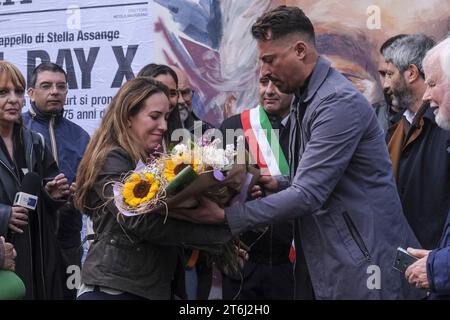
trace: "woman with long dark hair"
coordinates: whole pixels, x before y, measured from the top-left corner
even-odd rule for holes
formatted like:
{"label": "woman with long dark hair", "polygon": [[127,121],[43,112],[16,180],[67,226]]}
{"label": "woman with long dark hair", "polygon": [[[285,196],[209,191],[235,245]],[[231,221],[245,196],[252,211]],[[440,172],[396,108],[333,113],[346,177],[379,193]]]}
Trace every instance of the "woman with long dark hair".
{"label": "woman with long dark hair", "polygon": [[171,295],[171,283],[177,261],[177,246],[215,245],[220,246],[231,237],[226,227],[204,226],[181,221],[169,218],[164,223],[165,217],[157,213],[152,213],[129,217],[120,216],[117,208],[111,199],[113,195],[111,181],[120,181],[123,176],[135,168],[139,160],[145,162],[163,140],[163,136],[167,129],[167,120],[170,111],[167,87],[154,79],[146,77],[138,77],[125,83],[113,99],[106,112],[99,127],[94,134],[81,161],[77,174],[78,187],[76,201],[77,206],[92,218],[95,235],[83,266],[81,287],[78,299],[169,299]]}

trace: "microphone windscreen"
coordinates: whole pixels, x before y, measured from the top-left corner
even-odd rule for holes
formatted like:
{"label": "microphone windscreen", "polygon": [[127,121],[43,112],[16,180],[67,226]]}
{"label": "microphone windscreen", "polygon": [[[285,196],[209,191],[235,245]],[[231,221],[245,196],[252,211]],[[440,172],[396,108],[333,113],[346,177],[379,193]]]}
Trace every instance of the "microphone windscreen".
{"label": "microphone windscreen", "polygon": [[20,191],[31,195],[38,196],[40,190],[41,184],[41,177],[37,174],[33,172],[28,172],[28,173],[24,175],[24,177],[22,181],[22,187]]}

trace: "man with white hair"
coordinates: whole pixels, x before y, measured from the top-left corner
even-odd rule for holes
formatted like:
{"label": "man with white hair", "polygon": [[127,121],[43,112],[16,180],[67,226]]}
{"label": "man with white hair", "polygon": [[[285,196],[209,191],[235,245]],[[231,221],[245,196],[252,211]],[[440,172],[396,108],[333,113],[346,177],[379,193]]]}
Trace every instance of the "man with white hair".
{"label": "man with white hair", "polygon": [[430,102],[430,106],[434,111],[437,124],[442,128],[446,130],[450,130],[450,39],[449,37],[431,50],[424,60],[424,67],[427,77],[426,79],[427,89],[424,95],[423,99]]}
{"label": "man with white hair", "polygon": [[[449,212],[442,237],[438,248],[432,251],[408,248],[408,252],[420,259],[407,269],[405,275],[409,282],[430,292],[429,299],[450,299],[450,212]],[[446,130],[450,130],[450,38],[447,38],[428,52],[424,59],[423,63],[426,79],[427,88],[423,98],[424,101],[428,101],[435,114],[436,122],[440,127]],[[449,140],[446,146],[450,154],[450,143]]]}
{"label": "man with white hair", "polygon": [[398,103],[398,107],[402,110],[402,118],[388,130],[389,143],[388,148],[404,213],[410,225],[423,248],[428,249],[435,248],[439,243],[440,237],[450,205],[450,156],[443,147],[450,139],[450,133],[438,127],[435,121],[435,117],[428,101],[423,102],[422,98],[427,88],[424,75],[422,61],[429,50],[435,45],[435,41],[426,35],[418,34],[412,34],[395,40],[384,52],[387,64],[384,86]]}

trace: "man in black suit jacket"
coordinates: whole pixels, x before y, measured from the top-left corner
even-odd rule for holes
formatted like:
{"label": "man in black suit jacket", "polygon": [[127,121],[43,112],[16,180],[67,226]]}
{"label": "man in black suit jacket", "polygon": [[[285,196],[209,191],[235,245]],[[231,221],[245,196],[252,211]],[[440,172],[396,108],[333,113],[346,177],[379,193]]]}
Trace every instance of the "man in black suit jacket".
{"label": "man in black suit jacket", "polygon": [[[263,230],[252,230],[245,232],[240,239],[250,248],[248,260],[245,264],[241,274],[235,274],[223,275],[223,299],[230,299],[236,298],[241,300],[248,299],[293,299],[294,293],[293,265],[289,259],[289,255],[293,236],[293,225],[288,221],[277,224],[271,225]],[[280,93],[269,79],[262,77],[259,82],[259,90],[260,104],[264,109],[273,129],[278,129],[280,146],[284,155],[288,156],[289,134],[289,114],[292,95]],[[226,130],[244,129],[240,114],[227,118],[220,127],[225,140],[227,136]],[[246,147],[248,151],[248,144],[246,140]],[[232,141],[225,141],[228,144]]]}

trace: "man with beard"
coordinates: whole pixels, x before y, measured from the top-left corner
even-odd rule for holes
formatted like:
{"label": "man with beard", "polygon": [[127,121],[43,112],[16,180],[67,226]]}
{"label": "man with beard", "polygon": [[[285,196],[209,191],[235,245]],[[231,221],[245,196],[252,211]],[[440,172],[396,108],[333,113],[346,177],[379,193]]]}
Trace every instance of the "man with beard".
{"label": "man with beard", "polygon": [[392,100],[390,95],[384,85],[386,77],[387,65],[384,54],[387,49],[397,40],[407,36],[406,34],[399,34],[388,39],[382,44],[379,51],[378,68],[378,72],[381,84],[383,88],[383,92],[386,105],[387,103],[387,110],[389,125],[389,127],[393,125],[398,122],[401,118],[402,114],[398,108],[398,102],[396,99]]}
{"label": "man with beard", "polygon": [[[170,66],[175,72],[178,78],[178,108],[180,116],[182,127],[190,131],[191,134],[195,134],[198,129],[199,134],[203,134],[207,130],[214,127],[208,123],[204,122],[198,117],[193,109],[193,105],[194,91],[192,88],[189,78],[185,71],[175,66]],[[201,124],[201,127],[196,126]]]}
{"label": "man with beard", "polygon": [[[450,299],[450,212],[449,212],[440,243],[437,249],[431,251],[408,248],[408,252],[420,259],[407,269],[405,275],[409,282],[429,292],[429,299]],[[450,131],[450,39],[449,37],[428,52],[423,62],[427,87],[423,100],[429,101],[431,109],[433,109],[437,125],[443,129]],[[450,155],[450,143],[444,146]],[[429,201],[423,197],[422,201]]]}
{"label": "man with beard", "polygon": [[[173,211],[171,216],[199,223],[227,223],[234,236],[250,229],[294,218],[294,235],[296,248],[302,247],[304,259],[299,255],[300,250],[296,250],[295,277],[296,299],[386,299],[419,298],[424,295],[410,287],[402,275],[392,269],[397,247],[419,245],[402,212],[400,201],[396,191],[390,160],[384,140],[384,136],[372,107],[362,94],[341,74],[331,67],[330,62],[319,55],[316,49],[315,32],[310,20],[299,7],[280,6],[260,16],[252,27],[252,35],[256,39],[262,75],[266,77],[283,93],[296,95],[290,111],[289,160],[289,179],[279,176],[263,183],[268,196],[223,208],[203,196],[199,207]],[[305,290],[307,281],[313,290]],[[300,276],[309,272],[309,279]]]}
{"label": "man with beard", "polygon": [[450,159],[449,155],[444,147],[450,139],[450,134],[437,126],[433,112],[428,102],[423,103],[422,98],[426,89],[422,61],[427,51],[433,47],[434,41],[425,35],[415,34],[396,40],[385,52],[387,66],[384,87],[391,96],[393,101],[397,100],[399,108],[403,109],[403,116],[400,121],[388,130],[388,148],[391,158],[398,189],[405,216],[422,246],[427,249],[435,248],[438,244],[440,236],[450,205]]}

